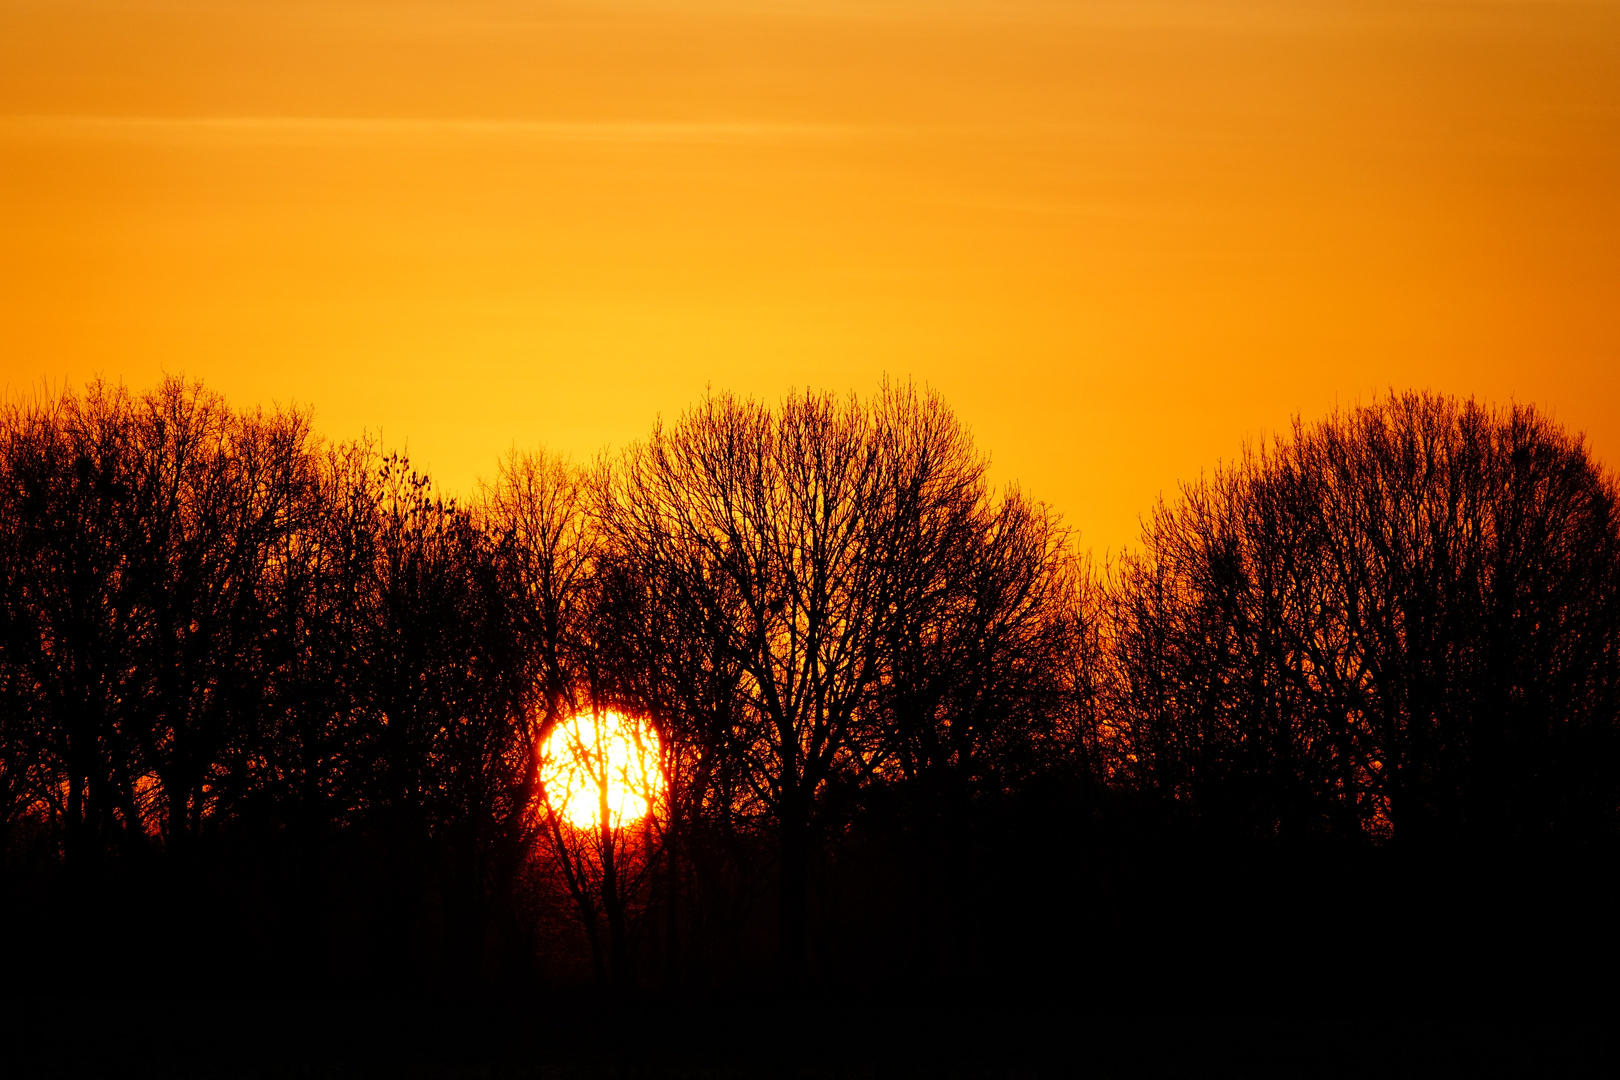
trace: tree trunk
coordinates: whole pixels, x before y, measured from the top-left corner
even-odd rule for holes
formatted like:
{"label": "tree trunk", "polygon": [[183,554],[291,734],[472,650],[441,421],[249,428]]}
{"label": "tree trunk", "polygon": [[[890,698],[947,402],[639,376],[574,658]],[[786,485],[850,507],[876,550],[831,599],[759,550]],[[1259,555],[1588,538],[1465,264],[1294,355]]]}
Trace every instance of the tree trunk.
{"label": "tree trunk", "polygon": [[780,872],[780,920],[779,939],[781,976],[788,986],[797,986],[805,980],[807,963],[807,901],[809,846],[809,829],[800,816],[785,814],[781,829]]}
{"label": "tree trunk", "polygon": [[664,851],[666,887],[665,906],[666,935],[665,948],[668,985],[675,987],[682,985],[680,955],[678,897],[680,885],[680,871],[678,863],[678,833],[672,820],[670,828],[671,832]]}

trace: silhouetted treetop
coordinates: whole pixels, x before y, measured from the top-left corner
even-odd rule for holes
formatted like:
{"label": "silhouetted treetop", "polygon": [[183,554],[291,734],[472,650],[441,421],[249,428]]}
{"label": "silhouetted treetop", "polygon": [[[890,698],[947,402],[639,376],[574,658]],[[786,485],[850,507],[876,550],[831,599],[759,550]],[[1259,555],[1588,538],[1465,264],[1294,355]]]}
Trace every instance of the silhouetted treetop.
{"label": "silhouetted treetop", "polygon": [[1125,560],[1110,592],[1116,677],[1110,718],[1115,770],[1201,819],[1278,835],[1330,834],[1412,840],[1590,837],[1613,829],[1620,788],[1616,746],[1620,677],[1620,549],[1614,481],[1593,462],[1584,444],[1531,407],[1492,408],[1430,395],[1403,395],[1306,425],[1160,505],[1145,527],[1142,552]]}

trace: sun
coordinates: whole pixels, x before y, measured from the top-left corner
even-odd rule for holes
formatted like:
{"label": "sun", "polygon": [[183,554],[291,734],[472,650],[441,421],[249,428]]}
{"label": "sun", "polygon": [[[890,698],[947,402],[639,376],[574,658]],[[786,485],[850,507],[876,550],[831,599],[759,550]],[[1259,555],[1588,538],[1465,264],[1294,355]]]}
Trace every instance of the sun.
{"label": "sun", "polygon": [[641,821],[654,813],[665,783],[659,765],[659,740],[650,723],[609,711],[579,713],[557,723],[541,748],[541,777],[545,801],[559,816],[576,828],[599,828],[605,806],[609,828],[618,829],[628,822]]}

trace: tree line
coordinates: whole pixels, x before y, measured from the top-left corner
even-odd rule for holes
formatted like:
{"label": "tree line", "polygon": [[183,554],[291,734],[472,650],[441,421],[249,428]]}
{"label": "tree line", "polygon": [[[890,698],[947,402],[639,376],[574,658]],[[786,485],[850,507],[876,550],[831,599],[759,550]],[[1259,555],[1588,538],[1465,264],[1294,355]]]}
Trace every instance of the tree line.
{"label": "tree line", "polygon": [[[1055,513],[1015,489],[997,489],[967,431],[936,395],[892,384],[865,400],[804,393],[773,406],[716,393],[622,453],[580,468],[543,453],[512,453],[470,501],[446,499],[402,457],[368,442],[327,443],[300,409],[235,410],[203,387],[172,378],[143,395],[109,384],[7,404],[0,427],[0,854],[9,934],[105,968],[127,953],[181,981],[223,950],[288,986],[532,983],[572,972],[622,984],[704,985],[767,972],[790,982],[895,963],[931,971],[953,955],[1029,949],[1041,923],[1081,921],[1099,850],[1161,851],[1166,843],[1377,852],[1556,844],[1591,851],[1613,842],[1620,803],[1620,542],[1615,483],[1574,437],[1536,410],[1406,394],[1306,424],[1160,504],[1145,522],[1141,546],[1107,568],[1083,558]],[[659,808],[646,822],[578,831],[547,812],[540,747],[569,718],[611,710],[656,732]]]}

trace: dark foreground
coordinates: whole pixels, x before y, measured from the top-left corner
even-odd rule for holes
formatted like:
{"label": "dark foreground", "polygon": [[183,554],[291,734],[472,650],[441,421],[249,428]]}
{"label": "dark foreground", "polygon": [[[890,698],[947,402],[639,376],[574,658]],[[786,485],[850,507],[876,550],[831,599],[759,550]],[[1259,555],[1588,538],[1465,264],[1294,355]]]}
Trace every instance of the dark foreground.
{"label": "dark foreground", "polygon": [[28,1000],[9,1004],[5,1023],[8,1076],[591,1078],[695,1077],[1174,1077],[1276,1075],[1319,1077],[1532,1075],[1613,1075],[1618,1044],[1610,1011],[1596,1006],[1576,1011],[1466,1009],[1439,1000],[1423,1010],[1380,1007],[1328,1014],[1314,1010],[1304,988],[1295,1009],[1256,1009],[1235,998],[1189,1013],[1120,1006],[1099,1011],[1056,1000],[926,1003],[875,999],[780,1003],[580,996],[458,1003],[338,999],[301,1002],[208,999]]}
{"label": "dark foreground", "polygon": [[199,923],[211,947],[164,936],[114,936],[113,904],[92,919],[10,919],[0,956],[11,999],[0,1008],[0,1077],[444,1077],[515,1078],[766,1077],[1178,1077],[1280,1075],[1312,1077],[1620,1075],[1614,973],[1620,969],[1614,913],[1620,905],[1612,852],[1560,859],[1541,857],[1406,860],[1148,859],[1116,865],[1093,859],[1086,875],[1052,872],[1042,889],[1015,890],[999,875],[976,875],[986,886],[957,908],[965,923],[1006,933],[927,964],[905,950],[893,924],[864,937],[863,963],[823,969],[790,994],[763,968],[720,989],[608,991],[563,983],[473,987],[452,995],[438,976],[320,988],[287,977],[299,954],[287,951],[279,968],[244,936]]}

